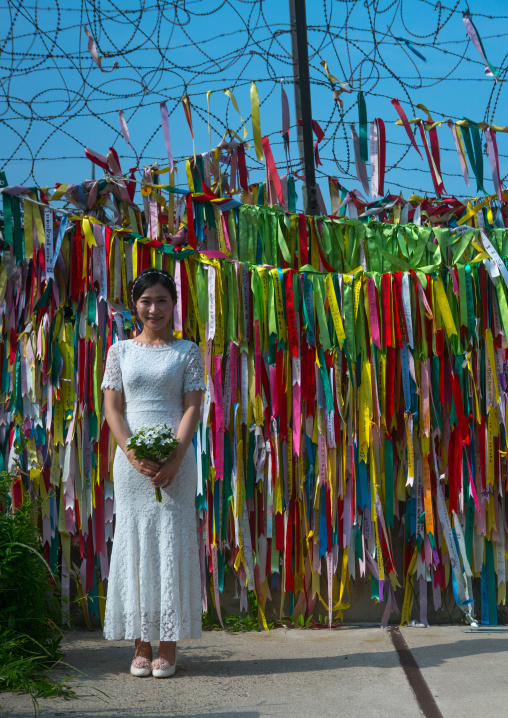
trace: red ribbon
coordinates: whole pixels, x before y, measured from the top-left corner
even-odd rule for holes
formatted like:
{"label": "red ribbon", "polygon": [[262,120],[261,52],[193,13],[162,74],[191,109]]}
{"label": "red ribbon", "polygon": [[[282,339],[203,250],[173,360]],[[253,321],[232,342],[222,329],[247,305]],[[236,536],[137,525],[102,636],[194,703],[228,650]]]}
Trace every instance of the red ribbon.
{"label": "red ribbon", "polygon": [[311,218],[311,220],[314,224],[314,228],[316,233],[316,242],[318,249],[319,256],[322,263],[327,272],[331,272],[333,273],[335,271],[328,262],[324,254],[321,249],[319,242],[317,239],[317,234],[315,222],[314,218]]}
{"label": "red ribbon", "polygon": [[301,212],[298,216],[298,232],[299,236],[300,258],[300,262],[301,266],[308,264],[308,248],[307,227],[307,223],[306,216]]}
{"label": "red ribbon", "polygon": [[[314,133],[316,136],[316,141],[314,145],[314,152],[316,169],[320,165],[322,165],[319,155],[318,146],[319,142],[324,138],[324,133],[319,124],[316,120],[312,120],[312,126]],[[304,123],[301,119],[296,123],[301,126]]]}
{"label": "red ribbon", "polygon": [[191,248],[196,249],[196,238],[193,221],[193,212],[192,195],[189,191],[186,196],[187,222],[187,234],[188,244]]}
{"label": "red ribbon", "polygon": [[182,97],[182,103],[184,110],[186,119],[190,130],[191,136],[193,139],[193,134],[191,114],[191,109],[190,100],[188,96],[185,96],[185,99],[187,102],[184,101],[184,97]]}
{"label": "red ribbon", "polygon": [[[398,272],[393,274],[395,292],[394,299],[397,299],[394,303],[394,311],[396,309],[396,313],[394,313],[394,325],[397,342],[397,346],[402,348],[403,342],[408,342],[408,335],[402,299],[402,272]],[[400,345],[399,342],[399,337],[400,339]]]}
{"label": "red ribbon", "polygon": [[111,172],[110,168],[108,164],[107,158],[97,153],[89,148],[85,148],[85,156],[93,163],[100,167],[107,172]]}
{"label": "red ribbon", "polygon": [[[429,167],[431,174],[436,193],[439,196],[441,196],[445,190],[442,181],[440,182],[435,174],[430,153],[428,147],[427,143],[425,139],[425,130],[422,122],[419,126],[421,136],[424,147],[428,161]],[[434,149],[433,147],[432,156],[434,160],[436,168],[440,175],[439,162],[440,161],[436,162],[436,157],[434,153]],[[431,136],[431,148],[432,146],[432,141],[433,141]],[[437,141],[437,136],[433,142]]]}
{"label": "red ribbon", "polygon": [[410,127],[409,122],[406,115],[404,111],[401,107],[398,99],[392,99],[391,102],[401,119],[404,127],[409,138],[413,146],[416,150],[423,161],[423,158],[418,148],[413,134]]}
{"label": "red ribbon", "polygon": [[457,416],[461,439],[464,444],[469,444],[469,430],[464,411],[461,389],[458,377],[454,374],[452,377],[452,392],[454,401],[455,409]]}
{"label": "red ribbon", "polygon": [[383,274],[381,282],[382,307],[383,325],[383,347],[391,346],[392,342],[391,333],[391,279],[389,274]]}
{"label": "red ribbon", "polygon": [[383,120],[379,118],[376,118],[376,122],[378,126],[379,169],[378,182],[378,193],[380,197],[384,196],[384,184],[386,160],[386,138],[385,125]]}
{"label": "red ribbon", "polygon": [[267,135],[262,138],[262,145],[268,168],[268,170],[275,188],[279,205],[283,207],[284,201],[282,187],[273,156]]}
{"label": "red ribbon", "polygon": [[289,349],[292,356],[297,356],[298,352],[298,344],[294,304],[292,278],[295,270],[289,270],[286,275],[285,280],[286,312],[287,318],[288,340]]}
{"label": "red ribbon", "polygon": [[237,149],[237,161],[240,181],[240,185],[243,191],[248,192],[248,180],[244,145],[240,144]]}

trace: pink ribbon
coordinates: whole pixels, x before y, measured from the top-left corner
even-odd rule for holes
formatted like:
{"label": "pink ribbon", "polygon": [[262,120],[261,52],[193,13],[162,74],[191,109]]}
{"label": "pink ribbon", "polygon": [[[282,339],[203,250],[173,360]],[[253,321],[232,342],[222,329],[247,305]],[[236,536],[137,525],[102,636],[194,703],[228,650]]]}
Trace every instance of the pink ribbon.
{"label": "pink ribbon", "polygon": [[290,124],[290,116],[289,105],[287,95],[283,87],[283,78],[281,78],[281,97],[282,119],[282,129],[281,134],[284,139],[285,134],[289,140]]}
{"label": "pink ribbon", "polygon": [[299,383],[293,385],[292,392],[293,402],[293,445],[296,456],[300,456],[301,436],[301,388]]}
{"label": "pink ribbon", "polygon": [[174,164],[171,145],[170,141],[169,128],[169,119],[167,107],[165,102],[161,102],[160,107],[162,126],[165,143],[169,162],[170,170],[173,171],[174,169]]}
{"label": "pink ribbon", "polygon": [[228,255],[227,255],[222,252],[218,250],[201,250],[200,249],[199,254],[204,255],[210,258],[220,258],[222,259],[229,258]]}
{"label": "pink ribbon", "polygon": [[215,460],[216,476],[216,480],[224,478],[224,423],[223,400],[221,369],[221,356],[217,355],[214,358],[214,378],[215,400],[215,411],[216,429],[217,433],[215,446],[216,450]]}
{"label": "pink ribbon", "polygon": [[128,127],[126,121],[124,117],[124,111],[120,109],[119,114],[120,126],[123,138],[132,150],[133,149],[130,140],[129,132]]}
{"label": "pink ribbon", "polygon": [[380,328],[379,324],[377,298],[376,295],[376,290],[374,278],[368,276],[368,300],[370,320],[370,325],[373,343],[381,350]]}
{"label": "pink ribbon", "polygon": [[414,275],[416,280],[417,290],[420,298],[424,306],[427,315],[431,318],[433,318],[433,314],[426,297],[425,292],[421,283],[417,275]]}
{"label": "pink ribbon", "polygon": [[428,161],[430,171],[437,196],[441,196],[445,191],[444,185],[442,181],[439,160],[439,148],[437,144],[437,134],[435,128],[428,133],[431,139],[431,151],[429,151],[428,143],[426,137],[424,123],[420,121],[419,126],[420,132]]}
{"label": "pink ribbon", "polygon": [[500,176],[496,132],[487,126],[484,131],[487,142],[489,158],[493,180],[497,196],[501,204],[504,204],[504,199],[501,186],[501,181]]}
{"label": "pink ribbon", "polygon": [[485,75],[492,77],[496,77],[488,60],[483,50],[482,44],[480,39],[478,36],[476,29],[467,14],[463,12],[463,21],[467,32],[471,40],[485,63]]}
{"label": "pink ribbon", "polygon": [[284,199],[283,196],[282,187],[275,163],[268,138],[267,136],[262,138],[262,146],[266,161],[267,172],[270,174],[277,196],[278,201],[280,206],[283,206]]}
{"label": "pink ribbon", "polygon": [[102,59],[98,54],[95,42],[93,37],[87,28],[86,24],[84,24],[83,27],[86,35],[88,39],[88,49],[90,53],[92,58],[96,64],[102,72],[110,72],[114,69],[118,67],[118,63],[119,62],[115,61],[111,69],[107,70],[102,67]]}
{"label": "pink ribbon", "polygon": [[125,181],[122,174],[119,158],[116,150],[111,146],[107,159],[107,163],[111,169],[111,173],[117,177],[118,188],[123,201],[132,206],[133,204],[130,198]]}
{"label": "pink ribbon", "polygon": [[100,167],[107,172],[111,172],[108,162],[107,158],[100,154],[89,148],[85,148],[85,156],[93,163]]}
{"label": "pink ribbon", "polygon": [[467,167],[464,157],[462,153],[458,139],[455,125],[450,118],[447,123],[453,136],[459,159],[464,179],[467,186],[469,186],[469,179]]}
{"label": "pink ribbon", "polygon": [[397,98],[391,100],[391,104],[392,104],[399,115],[408,136],[413,146],[416,150],[423,162],[423,158],[418,148],[413,134],[410,127],[407,117]]}
{"label": "pink ribbon", "polygon": [[327,214],[326,208],[323,197],[320,187],[318,183],[316,183],[316,192],[317,200],[320,211],[323,216],[326,216]]}
{"label": "pink ribbon", "polygon": [[347,93],[351,93],[352,91],[351,89],[343,87],[333,90],[333,98],[339,105],[342,110],[343,108],[343,101],[340,97],[341,94],[345,92]]}

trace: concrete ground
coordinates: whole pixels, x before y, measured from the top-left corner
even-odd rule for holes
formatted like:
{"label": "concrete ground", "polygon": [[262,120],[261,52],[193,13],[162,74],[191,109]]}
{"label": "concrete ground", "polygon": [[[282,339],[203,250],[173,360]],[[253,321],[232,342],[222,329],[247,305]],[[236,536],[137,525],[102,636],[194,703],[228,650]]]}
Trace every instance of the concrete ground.
{"label": "concrete ground", "polygon": [[[245,633],[205,632],[201,640],[180,642],[177,675],[165,680],[132,678],[128,671],[133,651],[130,642],[105,642],[100,634],[81,630],[68,633],[66,644],[66,661],[83,674],[68,669],[58,675],[78,675],[71,682],[82,699],[66,701],[59,699],[42,701],[40,715],[90,718],[154,716],[228,718],[264,718],[281,716],[371,718],[440,718],[462,718],[465,714],[479,718],[508,715],[508,629],[478,629],[476,633],[462,626],[439,626],[428,628],[381,629],[376,627],[344,626],[335,630],[288,629],[280,628],[268,633]],[[0,694],[0,704],[6,716],[34,717],[33,705],[29,697]]]}

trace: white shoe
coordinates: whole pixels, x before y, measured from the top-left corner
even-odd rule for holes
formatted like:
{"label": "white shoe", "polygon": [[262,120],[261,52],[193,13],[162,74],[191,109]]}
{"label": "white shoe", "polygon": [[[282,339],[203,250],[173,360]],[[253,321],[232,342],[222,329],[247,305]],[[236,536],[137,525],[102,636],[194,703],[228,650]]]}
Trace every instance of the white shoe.
{"label": "white shoe", "polygon": [[170,677],[174,675],[176,670],[176,655],[174,665],[170,665],[166,659],[162,658],[158,658],[153,661],[151,665],[152,669],[152,675],[156,678],[165,678]]}
{"label": "white shoe", "polygon": [[139,677],[145,677],[151,675],[151,660],[145,657],[139,656],[134,658],[131,664],[130,671],[131,675]]}

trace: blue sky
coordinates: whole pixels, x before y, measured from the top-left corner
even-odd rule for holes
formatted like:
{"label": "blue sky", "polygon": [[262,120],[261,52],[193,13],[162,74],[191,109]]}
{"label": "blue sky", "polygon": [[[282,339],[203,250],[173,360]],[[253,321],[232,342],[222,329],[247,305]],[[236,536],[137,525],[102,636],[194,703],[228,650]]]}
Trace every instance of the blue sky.
{"label": "blue sky", "polygon": [[[79,182],[90,177],[90,165],[82,150],[86,145],[105,155],[109,146],[117,148],[124,171],[159,160],[160,166],[168,165],[158,108],[161,101],[167,101],[173,154],[179,158],[180,184],[185,183],[184,157],[192,154],[192,142],[180,100],[184,91],[190,95],[197,153],[209,149],[206,92],[211,89],[212,147],[219,142],[226,126],[243,135],[240,120],[223,90],[229,88],[234,92],[251,141],[250,84],[255,79],[260,94],[262,134],[268,134],[281,175],[286,172],[281,136],[280,80],[283,76],[290,106],[291,124],[295,123],[288,4],[285,0],[247,1],[193,0],[152,4],[124,0],[123,4],[37,0],[13,3],[0,0],[1,75],[2,79],[0,161],[10,184],[21,183],[53,186],[55,182]],[[409,117],[415,116],[410,104],[424,103],[435,119],[462,118],[508,125],[505,83],[485,77],[481,58],[467,38],[460,11],[454,12],[427,0],[376,0],[372,3],[306,0],[312,87],[312,114],[326,133],[319,149],[323,163],[318,175],[325,202],[329,208],[326,174],[337,177],[347,188],[358,188],[352,152],[350,123],[358,123],[357,90],[364,90],[368,118],[381,117],[388,128],[386,190],[434,194],[429,167],[409,145],[403,128],[394,124],[397,116],[389,100],[397,96]],[[508,4],[502,0],[472,0],[468,5],[492,65],[508,68],[504,39],[508,29]],[[447,125],[438,131],[442,153],[441,164],[447,193],[468,197],[476,193],[474,177],[468,190],[461,175],[458,157]],[[354,92],[342,95],[345,113],[341,116],[320,61],[325,59],[334,75],[349,82]],[[82,23],[87,23],[108,70],[116,59],[118,68],[108,73],[100,73],[88,51]],[[501,176],[508,173],[508,135],[498,133]],[[264,179],[264,168],[251,149],[248,153],[251,183]],[[123,108],[138,161],[120,134],[119,110]],[[411,41],[427,61],[421,60],[395,40],[398,36]],[[291,157],[297,160],[296,129],[291,127]],[[486,190],[492,189],[489,161],[484,157]]]}

